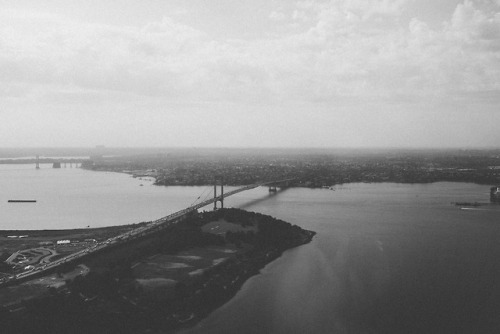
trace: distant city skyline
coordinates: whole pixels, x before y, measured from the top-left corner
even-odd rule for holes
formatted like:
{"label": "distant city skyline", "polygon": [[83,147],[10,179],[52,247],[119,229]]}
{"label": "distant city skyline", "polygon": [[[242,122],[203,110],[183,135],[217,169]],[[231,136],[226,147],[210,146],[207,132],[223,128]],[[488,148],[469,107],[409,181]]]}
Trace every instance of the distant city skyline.
{"label": "distant city skyline", "polygon": [[0,147],[93,147],[100,144],[109,147],[262,147],[465,148],[500,147],[500,0],[306,0],[302,1],[272,0],[235,1],[227,0],[148,0],[77,1],[73,0],[20,0],[0,3]]}

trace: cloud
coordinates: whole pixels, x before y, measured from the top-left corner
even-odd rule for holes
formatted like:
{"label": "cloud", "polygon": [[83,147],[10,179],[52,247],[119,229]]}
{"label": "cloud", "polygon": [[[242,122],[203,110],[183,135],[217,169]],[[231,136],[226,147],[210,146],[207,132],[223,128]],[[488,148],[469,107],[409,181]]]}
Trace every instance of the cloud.
{"label": "cloud", "polygon": [[475,40],[495,42],[500,41],[500,12],[487,13],[475,7],[474,3],[470,1],[465,1],[463,4],[459,4],[454,12],[450,23],[447,27],[447,29],[450,33],[454,33],[456,37],[469,40]]}
{"label": "cloud", "polygon": [[[448,21],[434,30],[426,22],[416,19],[404,22],[401,18],[408,0],[343,0],[339,1],[301,1],[287,14],[279,9],[270,13],[269,18],[291,28],[277,36],[255,40],[222,40],[168,17],[139,27],[116,26],[72,21],[57,15],[9,11],[0,15],[0,94],[14,98],[40,98],[44,96],[64,96],[68,102],[73,95],[90,96],[97,92],[100,100],[105,92],[131,94],[146,97],[159,97],[174,101],[234,101],[244,103],[280,103],[284,101],[321,102],[387,99],[400,100],[402,96],[419,98],[456,96],[456,92],[498,91],[500,84],[500,12],[475,2],[467,1],[458,5]],[[482,94],[471,94],[471,98]]]}
{"label": "cloud", "polygon": [[395,17],[399,16],[402,12],[405,5],[408,1],[406,0],[351,0],[353,1],[348,1],[345,7],[348,11],[359,13],[359,15],[363,20],[367,20],[378,16],[389,17]]}
{"label": "cloud", "polygon": [[286,17],[286,16],[283,12],[277,11],[273,11],[269,14],[269,18],[273,21],[283,21]]}
{"label": "cloud", "polygon": [[[392,2],[384,1],[373,2],[373,7],[362,5],[363,1],[337,1],[317,4],[313,9],[317,11],[317,22],[307,32],[289,38],[296,44],[297,52],[308,53],[309,59],[317,64],[321,73],[315,73],[313,77],[317,79],[323,77],[317,85],[323,87],[331,87],[328,93],[334,98],[337,92],[343,95],[375,96],[386,97],[399,95],[436,96],[458,91],[491,90],[497,89],[500,81],[498,61],[498,30],[500,26],[498,11],[488,11],[476,4],[468,1],[458,5],[449,22],[445,22],[441,29],[433,30],[424,22],[413,18],[405,28],[395,19],[402,11],[405,1]],[[385,22],[368,22],[375,14],[382,13],[387,16]]]}

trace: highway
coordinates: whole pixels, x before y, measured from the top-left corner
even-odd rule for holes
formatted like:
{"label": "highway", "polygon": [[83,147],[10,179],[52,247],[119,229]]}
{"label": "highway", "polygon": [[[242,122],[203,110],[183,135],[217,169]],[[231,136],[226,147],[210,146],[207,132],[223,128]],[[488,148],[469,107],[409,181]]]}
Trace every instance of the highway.
{"label": "highway", "polygon": [[194,205],[151,222],[146,225],[97,243],[87,248],[77,252],[48,263],[39,263],[33,268],[17,274],[0,278],[0,287],[5,284],[20,280],[25,280],[53,269],[58,266],[80,259],[88,255],[101,251],[118,243],[126,242],[142,236],[157,232],[157,231],[168,227],[184,219],[190,213],[215,202],[244,191],[263,186],[286,182],[294,179],[284,179],[286,180],[273,181],[245,186]]}

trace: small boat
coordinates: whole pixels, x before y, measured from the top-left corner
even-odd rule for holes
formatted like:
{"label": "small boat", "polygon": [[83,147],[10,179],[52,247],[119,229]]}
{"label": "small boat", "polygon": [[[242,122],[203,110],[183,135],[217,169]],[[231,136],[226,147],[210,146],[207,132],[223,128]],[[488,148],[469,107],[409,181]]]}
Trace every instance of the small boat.
{"label": "small boat", "polygon": [[456,202],[455,205],[457,206],[461,206],[476,207],[481,206],[481,203],[475,202]]}
{"label": "small boat", "polygon": [[8,200],[9,203],[34,203],[37,201],[35,200]]}

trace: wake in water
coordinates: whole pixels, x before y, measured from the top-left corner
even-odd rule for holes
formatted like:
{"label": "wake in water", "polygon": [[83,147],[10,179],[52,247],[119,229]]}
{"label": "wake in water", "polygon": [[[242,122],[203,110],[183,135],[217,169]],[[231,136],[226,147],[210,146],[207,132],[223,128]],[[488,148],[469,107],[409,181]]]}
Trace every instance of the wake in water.
{"label": "wake in water", "polygon": [[489,206],[488,208],[484,208],[470,207],[463,207],[459,208],[462,210],[475,211],[496,211],[500,212],[500,206],[492,207],[494,206]]}

